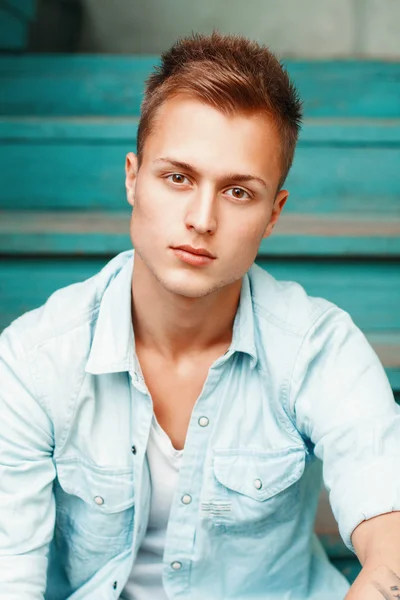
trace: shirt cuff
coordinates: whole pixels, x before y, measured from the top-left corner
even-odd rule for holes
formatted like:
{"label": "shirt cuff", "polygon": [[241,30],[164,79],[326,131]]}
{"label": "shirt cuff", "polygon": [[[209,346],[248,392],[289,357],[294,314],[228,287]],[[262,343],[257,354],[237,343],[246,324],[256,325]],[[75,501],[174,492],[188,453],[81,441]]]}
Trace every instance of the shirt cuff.
{"label": "shirt cuff", "polygon": [[340,534],[345,544],[352,552],[356,553],[351,540],[351,536],[355,528],[363,521],[383,514],[395,511],[400,511],[400,478],[398,474],[399,466],[399,457],[390,457],[386,456],[372,462],[354,476],[351,480],[347,480],[345,492],[342,496],[339,507],[337,502],[332,501],[332,510],[337,520]]}

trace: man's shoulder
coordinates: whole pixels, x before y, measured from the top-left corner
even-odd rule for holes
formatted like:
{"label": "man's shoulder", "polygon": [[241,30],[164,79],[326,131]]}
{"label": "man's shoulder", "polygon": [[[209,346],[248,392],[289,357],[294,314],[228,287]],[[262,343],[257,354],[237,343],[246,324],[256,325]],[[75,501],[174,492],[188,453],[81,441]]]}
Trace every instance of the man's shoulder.
{"label": "man's shoulder", "polygon": [[5,339],[18,338],[19,346],[28,353],[41,346],[47,342],[56,338],[65,339],[76,330],[80,328],[90,326],[96,319],[100,304],[105,291],[111,282],[131,257],[133,251],[127,251],[119,254],[108,262],[101,270],[86,280],[58,289],[51,294],[43,305],[25,313],[13,321],[4,331],[1,337]]}
{"label": "man's shoulder", "polygon": [[277,327],[293,336],[303,337],[321,315],[328,311],[347,313],[325,298],[309,296],[303,286],[296,281],[284,281],[278,280],[255,263],[248,272],[251,288],[252,300],[255,314],[261,326],[270,326]]}

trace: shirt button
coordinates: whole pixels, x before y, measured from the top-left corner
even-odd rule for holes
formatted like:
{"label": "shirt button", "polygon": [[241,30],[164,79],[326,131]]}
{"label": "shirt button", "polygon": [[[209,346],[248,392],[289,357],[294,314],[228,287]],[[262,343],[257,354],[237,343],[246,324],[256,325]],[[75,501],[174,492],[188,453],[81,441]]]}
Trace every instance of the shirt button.
{"label": "shirt button", "polygon": [[179,561],[175,561],[171,563],[171,565],[172,569],[176,570],[180,570],[182,566],[182,562],[181,564]]}
{"label": "shirt button", "polygon": [[132,453],[135,455],[136,455],[137,451],[136,447],[134,444],[131,448]]}
{"label": "shirt button", "polygon": [[104,504],[104,500],[101,496],[98,496],[94,497],[94,502],[98,505],[102,505]]}
{"label": "shirt button", "polygon": [[114,580],[113,587],[114,590],[117,589],[117,581],[115,581]]}
{"label": "shirt button", "polygon": [[260,490],[262,487],[262,481],[259,479],[255,479],[254,481],[254,485],[256,489]]}
{"label": "shirt button", "polygon": [[182,496],[181,500],[183,504],[187,505],[191,503],[192,501],[192,497],[190,495],[186,494]]}
{"label": "shirt button", "polygon": [[201,427],[205,427],[208,426],[209,422],[209,419],[207,417],[203,416],[199,418],[198,422]]}

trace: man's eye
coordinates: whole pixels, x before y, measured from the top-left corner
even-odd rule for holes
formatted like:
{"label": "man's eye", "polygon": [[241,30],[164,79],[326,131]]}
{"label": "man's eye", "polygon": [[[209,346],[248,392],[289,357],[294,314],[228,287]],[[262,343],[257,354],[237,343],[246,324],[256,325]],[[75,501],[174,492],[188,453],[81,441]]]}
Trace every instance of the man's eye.
{"label": "man's eye", "polygon": [[187,183],[189,182],[188,178],[183,175],[178,173],[174,173],[174,174],[169,175],[168,174],[167,179],[176,184],[180,184]]}
{"label": "man's eye", "polygon": [[250,195],[244,189],[237,187],[233,187],[226,191],[227,194],[235,198],[240,200],[245,199],[250,199]]}

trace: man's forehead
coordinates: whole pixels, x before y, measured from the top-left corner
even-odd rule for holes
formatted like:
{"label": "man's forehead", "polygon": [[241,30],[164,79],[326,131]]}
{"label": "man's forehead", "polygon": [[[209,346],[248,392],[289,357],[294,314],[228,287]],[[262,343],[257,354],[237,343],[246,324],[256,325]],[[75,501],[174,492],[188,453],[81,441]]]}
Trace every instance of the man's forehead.
{"label": "man's forehead", "polygon": [[196,99],[184,97],[177,97],[166,101],[153,122],[143,151],[151,162],[169,159],[172,162],[186,164],[199,171],[215,171],[216,175],[236,174],[243,175],[243,181],[250,176],[264,186],[271,180],[275,186],[276,171],[281,169],[280,160],[280,138],[273,121],[266,116],[241,114],[235,115],[226,115],[214,108]]}

